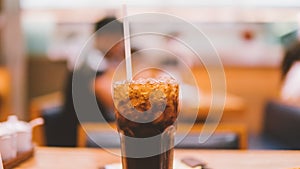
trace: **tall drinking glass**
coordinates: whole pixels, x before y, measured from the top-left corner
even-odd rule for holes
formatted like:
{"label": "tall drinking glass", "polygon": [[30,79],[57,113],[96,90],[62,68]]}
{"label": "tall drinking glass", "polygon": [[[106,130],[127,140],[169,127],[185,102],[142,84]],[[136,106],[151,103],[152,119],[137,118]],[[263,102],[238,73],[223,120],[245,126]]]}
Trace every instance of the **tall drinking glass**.
{"label": "tall drinking glass", "polygon": [[123,169],[173,169],[173,153],[175,126],[178,113],[178,101],[179,85],[175,80],[167,78],[165,79],[141,79],[134,81],[115,82],[113,86],[114,94],[114,100],[118,130],[121,139],[122,163]]}

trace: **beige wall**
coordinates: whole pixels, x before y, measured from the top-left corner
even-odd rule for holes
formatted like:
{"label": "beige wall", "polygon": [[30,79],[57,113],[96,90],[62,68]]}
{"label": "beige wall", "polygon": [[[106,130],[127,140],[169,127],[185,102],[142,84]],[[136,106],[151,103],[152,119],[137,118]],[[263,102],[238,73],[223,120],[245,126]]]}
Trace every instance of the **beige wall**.
{"label": "beige wall", "polygon": [[4,66],[6,67],[9,72],[11,76],[10,81],[11,87],[11,91],[10,95],[11,101],[10,113],[18,115],[22,119],[27,118],[25,117],[26,105],[25,101],[26,95],[26,71],[25,54],[24,41],[21,29],[20,4],[20,0],[3,0],[2,2],[3,8],[1,12],[3,17],[3,21],[1,27],[1,50],[3,57]]}

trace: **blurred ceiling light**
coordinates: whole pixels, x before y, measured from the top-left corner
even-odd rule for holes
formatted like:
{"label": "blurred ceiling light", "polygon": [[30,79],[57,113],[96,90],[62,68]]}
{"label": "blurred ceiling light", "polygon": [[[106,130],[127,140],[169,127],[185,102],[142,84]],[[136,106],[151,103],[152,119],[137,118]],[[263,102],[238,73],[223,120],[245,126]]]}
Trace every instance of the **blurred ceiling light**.
{"label": "blurred ceiling light", "polygon": [[49,0],[21,0],[21,7],[24,9],[61,9],[84,8],[106,8],[119,7],[121,3],[126,3],[131,6],[136,7],[155,7],[153,6],[162,7],[166,6],[177,7],[208,7],[206,6],[213,7],[215,6],[220,7],[226,6],[232,7],[236,6],[259,7],[300,7],[300,0],[262,0],[242,0],[238,1],[232,0],[188,0],[184,1],[180,0],[131,0],[118,1],[112,0],[114,1],[100,0],[64,0],[57,1]]}

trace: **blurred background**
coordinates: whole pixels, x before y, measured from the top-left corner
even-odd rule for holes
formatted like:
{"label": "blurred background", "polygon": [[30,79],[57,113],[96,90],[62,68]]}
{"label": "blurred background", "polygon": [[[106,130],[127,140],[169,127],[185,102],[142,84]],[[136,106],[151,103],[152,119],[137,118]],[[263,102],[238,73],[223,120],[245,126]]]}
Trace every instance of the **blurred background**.
{"label": "blurred background", "polygon": [[[272,133],[272,125],[279,127],[283,124],[277,123],[276,119],[283,119],[278,116],[269,123],[266,113],[270,105],[277,101],[281,103],[280,93],[283,81],[281,73],[281,65],[287,48],[297,41],[298,37],[297,31],[300,23],[300,2],[296,0],[281,1],[277,0],[266,0],[262,1],[250,0],[233,1],[229,0],[189,0],[185,1],[175,0],[167,0],[161,1],[146,0],[142,1],[130,0],[128,4],[128,14],[131,15],[146,12],[159,12],[177,16],[193,24],[202,31],[213,44],[221,59],[225,71],[228,95],[221,123],[232,124],[241,124],[246,128],[248,148],[295,148],[289,140],[284,143],[277,144],[277,141],[288,137],[295,141],[296,137],[290,130],[278,131],[282,129],[275,128],[275,139],[267,142],[262,142],[260,137],[266,133]],[[95,22],[102,18],[109,16],[121,17],[119,1],[89,0],[63,0],[59,1],[47,0],[1,0],[0,13],[0,66],[0,119],[5,120],[8,114],[16,114],[20,119],[27,120],[37,117],[41,108],[62,104],[64,89],[68,72],[72,70],[77,57],[82,47],[93,32]],[[185,30],[184,25],[176,24],[164,24],[160,29],[164,32],[174,34],[181,39],[185,39],[193,43],[194,50],[201,49],[202,54],[209,57],[211,53],[203,48],[205,42],[195,38],[193,33]],[[190,66],[197,80],[201,93],[209,95],[211,86],[206,69],[201,63],[191,62]],[[157,20],[134,22],[130,25],[133,32],[154,25],[162,25],[162,21]],[[153,43],[164,45],[165,41],[154,39],[147,41],[134,41],[132,45],[136,48],[145,48]],[[199,105],[207,103],[208,106],[201,109],[202,113],[199,121],[203,120],[211,101],[207,98]],[[276,132],[290,133],[290,135],[280,135]],[[300,114],[298,109],[298,115],[290,119],[299,118]],[[297,122],[287,121],[286,124]],[[291,130],[296,126],[291,126]]]}

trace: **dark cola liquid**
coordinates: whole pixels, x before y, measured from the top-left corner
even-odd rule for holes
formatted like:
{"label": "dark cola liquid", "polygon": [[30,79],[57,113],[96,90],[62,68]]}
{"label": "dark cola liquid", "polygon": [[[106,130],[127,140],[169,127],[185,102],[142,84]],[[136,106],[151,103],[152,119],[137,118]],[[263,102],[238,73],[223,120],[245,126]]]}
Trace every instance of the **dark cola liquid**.
{"label": "dark cola liquid", "polygon": [[175,122],[177,117],[178,95],[178,84],[172,81],[159,81],[149,80],[142,83],[140,81],[130,82],[126,82],[114,85],[114,99],[115,103],[117,124],[121,139],[122,161],[123,169],[173,169],[173,150],[175,126]]}
{"label": "dark cola liquid", "polygon": [[[157,137],[149,140],[145,140],[141,139],[134,141],[127,137],[121,136],[124,139],[121,139],[122,143],[123,156],[122,159],[123,169],[141,169],[139,168],[148,169],[172,169],[173,159],[173,148],[172,148],[174,136],[174,132],[170,131],[175,129],[172,127],[168,128],[163,134],[159,133],[155,130],[150,131],[150,127],[154,127],[152,126],[146,127],[146,125],[140,125],[138,129],[132,129],[132,133],[136,134],[136,138],[143,138],[143,137],[147,138],[152,137],[155,132]],[[148,154],[146,153],[155,154],[157,155],[152,155],[148,157],[137,158],[127,157],[128,156],[140,157]],[[126,132],[129,129],[126,127]],[[125,131],[120,128],[120,130]],[[146,131],[144,133],[141,131]]]}

